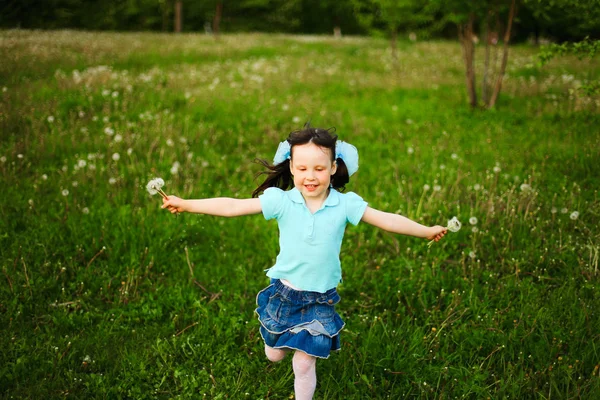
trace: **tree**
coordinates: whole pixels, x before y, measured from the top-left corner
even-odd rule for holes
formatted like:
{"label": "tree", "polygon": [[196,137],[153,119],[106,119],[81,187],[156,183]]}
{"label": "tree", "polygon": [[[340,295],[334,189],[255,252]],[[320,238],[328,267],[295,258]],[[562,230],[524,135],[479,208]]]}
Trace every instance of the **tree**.
{"label": "tree", "polygon": [[408,31],[420,29],[425,25],[433,20],[433,16],[427,2],[412,0],[353,0],[358,20],[366,29],[372,33],[379,34],[383,33],[389,36],[393,59],[395,67],[397,67],[398,58],[397,51],[397,39],[399,31]]}

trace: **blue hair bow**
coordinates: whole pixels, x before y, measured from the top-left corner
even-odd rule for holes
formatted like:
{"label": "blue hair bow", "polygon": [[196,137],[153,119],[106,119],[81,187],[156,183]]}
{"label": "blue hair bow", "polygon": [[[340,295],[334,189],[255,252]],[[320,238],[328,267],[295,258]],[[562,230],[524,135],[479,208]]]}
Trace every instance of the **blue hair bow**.
{"label": "blue hair bow", "polygon": [[[341,158],[344,162],[348,170],[349,176],[353,175],[359,168],[359,159],[358,152],[355,146],[343,141],[336,141],[335,158]],[[289,142],[286,140],[279,144],[273,160],[274,165],[279,164],[287,159],[291,159],[291,147]]]}

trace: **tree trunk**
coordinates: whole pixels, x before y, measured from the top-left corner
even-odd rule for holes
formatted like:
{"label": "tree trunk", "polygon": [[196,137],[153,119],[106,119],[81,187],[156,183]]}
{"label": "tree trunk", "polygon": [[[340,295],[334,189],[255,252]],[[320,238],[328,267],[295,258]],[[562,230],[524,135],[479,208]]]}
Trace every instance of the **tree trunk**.
{"label": "tree trunk", "polygon": [[466,81],[467,91],[469,98],[469,103],[472,108],[477,107],[477,100],[475,79],[474,60],[473,26],[474,18],[474,14],[470,14],[468,22],[460,25],[458,27],[459,38],[462,45],[466,71]]}
{"label": "tree trunk", "polygon": [[485,55],[484,68],[482,82],[482,99],[483,103],[487,103],[488,97],[488,85],[487,80],[489,68],[490,52],[490,18],[492,11],[489,9],[487,17],[485,21],[485,34],[484,38],[485,46]]}
{"label": "tree trunk", "polygon": [[177,33],[181,33],[182,23],[182,2],[181,0],[177,0],[175,3],[174,27],[174,31]]}
{"label": "tree trunk", "polygon": [[216,5],[215,15],[213,21],[213,33],[217,38],[220,32],[220,24],[222,16],[223,5],[222,1],[218,1]]}
{"label": "tree trunk", "polygon": [[516,12],[516,0],[512,0],[508,18],[508,22],[507,27],[504,38],[503,52],[503,56],[494,91],[490,100],[488,107],[491,108],[495,106],[500,90],[501,90],[502,82],[506,67],[508,58],[508,46],[511,34],[512,23],[514,19]]}

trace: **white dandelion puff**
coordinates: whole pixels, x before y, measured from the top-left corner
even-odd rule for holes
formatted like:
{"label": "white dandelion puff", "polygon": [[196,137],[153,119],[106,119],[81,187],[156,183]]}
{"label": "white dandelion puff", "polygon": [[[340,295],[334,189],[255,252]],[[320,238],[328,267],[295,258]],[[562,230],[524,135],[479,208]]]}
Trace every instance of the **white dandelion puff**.
{"label": "white dandelion puff", "polygon": [[474,216],[469,218],[469,223],[472,225],[476,225],[478,223],[478,219]]}
{"label": "white dandelion puff", "polygon": [[118,161],[120,159],[120,155],[119,153],[115,153],[112,155],[112,159],[115,161]]}
{"label": "white dandelion puff", "polygon": [[104,129],[104,133],[109,136],[110,136],[114,135],[115,131],[111,127],[107,127]]}
{"label": "white dandelion puff", "polygon": [[[454,232],[458,232],[460,229],[462,225],[455,215],[451,220],[449,220],[446,227],[449,231]],[[430,247],[435,241],[436,240],[432,240],[428,243],[428,247]]]}
{"label": "white dandelion puff", "polygon": [[66,197],[67,196],[69,195],[69,190],[67,189],[63,189],[65,190],[62,190],[61,194]]}
{"label": "white dandelion puff", "polygon": [[165,183],[163,179],[158,177],[153,179],[148,182],[146,188],[149,193],[149,194],[154,195],[158,193],[159,193],[165,198],[167,198],[167,195],[162,191],[162,187],[163,187]]}
{"label": "white dandelion puff", "polygon": [[423,190],[425,191],[429,191],[430,189],[430,185],[426,184],[423,186]]}
{"label": "white dandelion puff", "polygon": [[532,191],[532,187],[528,184],[524,183],[520,185],[520,190],[524,193],[528,193]]}
{"label": "white dandelion puff", "polygon": [[451,155],[451,159],[456,160],[459,158],[457,154],[456,153],[452,153]]}
{"label": "white dandelion puff", "polygon": [[173,147],[174,145],[174,141],[170,138],[169,137],[166,141],[166,143],[169,147]]}
{"label": "white dandelion puff", "polygon": [[414,153],[414,149],[413,147],[409,147],[407,150],[408,155],[409,154],[413,154]]}
{"label": "white dandelion puff", "polygon": [[5,163],[7,160],[6,156],[1,156],[0,158],[0,162]]}
{"label": "white dandelion puff", "polygon": [[50,123],[53,123],[55,121],[55,117],[51,115],[47,117],[47,121]]}
{"label": "white dandelion puff", "polygon": [[554,214],[556,214],[558,210],[556,207],[552,207],[551,209],[551,213]]}
{"label": "white dandelion puff", "polygon": [[574,220],[578,219],[579,215],[579,212],[577,211],[573,211],[570,215],[570,219],[573,220]]}
{"label": "white dandelion puff", "polygon": [[122,135],[118,134],[115,135],[113,140],[118,143],[122,141],[123,139]]}
{"label": "white dandelion puff", "polygon": [[434,185],[433,190],[437,192],[441,191],[441,186],[439,185]]}
{"label": "white dandelion puff", "polygon": [[562,214],[566,214],[568,211],[568,209],[564,207],[563,208],[562,207],[560,211]]}
{"label": "white dandelion puff", "polygon": [[476,258],[476,253],[474,251],[470,251],[469,253],[469,257],[473,259]]}
{"label": "white dandelion puff", "polygon": [[116,178],[112,177],[110,178],[109,179],[109,183],[110,185],[114,185],[117,181]]}
{"label": "white dandelion puff", "polygon": [[473,188],[475,191],[479,191],[481,189],[481,185],[479,184],[475,184],[473,187]]}
{"label": "white dandelion puff", "polygon": [[88,207],[84,207],[82,210],[82,213],[87,215],[90,212]]}

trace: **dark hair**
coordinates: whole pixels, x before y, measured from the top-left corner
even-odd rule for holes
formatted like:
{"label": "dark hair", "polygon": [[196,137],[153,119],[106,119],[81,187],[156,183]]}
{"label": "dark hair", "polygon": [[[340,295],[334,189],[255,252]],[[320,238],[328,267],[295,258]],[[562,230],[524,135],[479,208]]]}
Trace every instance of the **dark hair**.
{"label": "dark hair", "polygon": [[[341,191],[345,190],[345,184],[349,182],[349,176],[347,168],[343,160],[340,158],[335,159],[337,135],[334,134],[335,128],[324,129],[320,128],[311,128],[307,122],[303,130],[291,132],[287,139],[290,145],[290,153],[295,145],[301,145],[309,143],[314,143],[319,146],[330,150],[332,161],[336,161],[337,167],[335,174],[331,177],[331,184],[334,189]],[[263,183],[256,188],[252,193],[252,197],[258,197],[265,190],[270,187],[277,187],[283,190],[286,190],[294,185],[292,175],[290,169],[290,161],[289,158],[274,166],[264,159],[254,159],[268,170],[259,173],[259,175],[268,175]]]}

